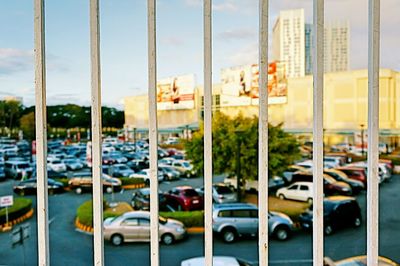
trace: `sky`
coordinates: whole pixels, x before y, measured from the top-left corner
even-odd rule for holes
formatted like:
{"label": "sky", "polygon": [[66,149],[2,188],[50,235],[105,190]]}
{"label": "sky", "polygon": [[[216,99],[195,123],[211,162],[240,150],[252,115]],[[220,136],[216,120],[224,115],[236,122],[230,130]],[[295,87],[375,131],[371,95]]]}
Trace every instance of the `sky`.
{"label": "sky", "polygon": [[[147,93],[147,0],[100,0],[100,8],[102,101],[104,105],[123,108],[123,97]],[[46,0],[46,52],[47,74],[47,101],[49,105],[69,103],[90,105],[90,54],[89,31],[89,0]],[[197,84],[203,84],[203,35],[202,0],[157,0],[157,72],[159,78],[195,73]],[[0,1],[0,98],[8,95],[23,97],[23,103],[28,106],[34,104],[33,20],[33,0],[18,0],[16,1]],[[258,0],[213,0],[213,81],[218,83],[220,68],[258,62]],[[366,0],[325,0],[325,22],[348,21],[350,25],[350,69],[367,68],[367,38],[368,8]],[[400,0],[386,0],[381,2],[381,66],[400,71],[400,27]],[[288,9],[304,8],[307,22],[312,23],[312,0],[270,0],[270,30],[281,10]]]}

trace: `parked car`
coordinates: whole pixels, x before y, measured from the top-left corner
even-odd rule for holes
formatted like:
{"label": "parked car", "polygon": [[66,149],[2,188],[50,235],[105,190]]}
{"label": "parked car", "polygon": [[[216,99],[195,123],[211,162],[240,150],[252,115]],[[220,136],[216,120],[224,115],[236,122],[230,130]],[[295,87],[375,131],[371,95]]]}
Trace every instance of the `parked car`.
{"label": "parked car", "polygon": [[[143,178],[145,182],[147,185],[150,184],[150,169],[144,169],[140,171],[132,174],[128,177],[135,178]],[[164,180],[164,176],[163,173],[159,172],[158,173],[158,180],[159,182]]]}
{"label": "parked car", "polygon": [[[217,183],[212,185],[212,194],[213,202],[221,204],[224,203],[230,203],[237,202],[237,194],[232,188],[232,187],[226,184],[222,183]],[[200,187],[202,188],[197,188],[196,190],[202,197],[204,194],[204,187]]]}
{"label": "parked car", "polygon": [[286,183],[291,183],[292,181],[293,174],[298,171],[307,171],[307,169],[299,165],[290,165],[283,173],[283,179],[284,179]]}
{"label": "parked car", "polygon": [[[149,211],[150,209],[150,188],[142,188],[132,193],[131,206],[136,210],[145,210]],[[168,205],[165,197],[163,193],[159,191],[159,210],[162,211],[174,211],[174,209]]]}
{"label": "parked car", "polygon": [[189,186],[179,186],[174,188],[167,193],[165,193],[165,196],[167,200],[167,203],[175,209],[180,210],[188,211],[195,210],[202,210],[204,207],[203,197],[200,196],[196,191],[196,190]]}
{"label": "parked car", "polygon": [[[329,258],[324,258],[324,266],[367,266],[367,256],[363,255],[365,256],[357,256],[344,259],[334,262]],[[400,264],[390,259],[380,256],[378,258],[378,266],[400,266]]]}
{"label": "parked car", "polygon": [[47,160],[47,167],[56,172],[65,172],[67,170],[67,166],[59,159],[53,158],[54,157],[49,157]]}
{"label": "parked car", "polygon": [[33,169],[30,165],[29,162],[23,161],[6,161],[4,164],[4,170],[6,177],[10,178],[19,179],[23,177],[24,176],[31,176]]}
{"label": "parked car", "polygon": [[[385,163],[378,162],[378,172],[380,180],[380,182],[383,182],[388,180],[392,177],[391,176],[390,170]],[[357,162],[350,165],[353,166],[364,168],[368,173],[368,166],[366,161],[361,161],[363,162]]]}
{"label": "parked car", "polygon": [[[80,194],[84,192],[85,191],[91,191],[93,186],[92,174],[90,172],[87,172],[83,173],[75,173],[74,175],[68,182],[70,188],[75,191],[76,194]],[[120,180],[116,178],[113,178],[105,174],[102,175],[103,181],[103,190],[108,193],[117,192],[115,191],[120,191],[122,187],[121,186],[122,184]]]}
{"label": "parked car", "polygon": [[367,173],[365,169],[360,167],[350,166],[343,166],[336,169],[339,170],[345,173],[349,178],[360,181],[363,183],[365,188],[367,188]]}
{"label": "parked car", "polygon": [[[343,196],[332,196],[324,199],[323,205],[324,213],[324,234],[329,235],[340,228],[349,227],[360,227],[362,220],[360,207],[355,198]],[[312,227],[313,220],[312,205],[306,212],[302,213],[299,217],[299,221],[303,229],[311,229]]]}
{"label": "parked car", "polygon": [[349,178],[345,173],[339,170],[333,169],[326,169],[325,168],[324,173],[330,176],[336,180],[337,181],[345,182],[345,183],[349,184],[352,190],[353,194],[357,194],[364,190],[364,184],[360,181]]}
{"label": "parked car", "polygon": [[[150,212],[144,211],[134,211],[132,212],[128,212],[118,217],[108,218],[104,221],[104,238],[112,243],[113,245],[118,246],[126,242],[150,242]],[[176,220],[164,218],[160,216],[159,219],[159,232],[160,240],[166,245],[172,244],[176,241],[184,239],[187,234],[185,226],[180,222]]]}
{"label": "parked car", "polygon": [[107,154],[110,158],[114,159],[116,163],[120,164],[125,163],[129,160],[125,157],[119,152],[111,152]]}
{"label": "parked car", "polygon": [[111,165],[116,163],[116,160],[113,158],[109,156],[105,155],[103,155],[102,158],[102,164],[107,165]]}
{"label": "parked car", "polygon": [[115,164],[111,166],[110,165],[111,172],[113,177],[128,177],[134,174],[134,171],[130,168],[124,164]]}
{"label": "parked car", "polygon": [[172,167],[168,165],[159,165],[158,170],[163,173],[164,177],[164,180],[175,180],[180,178],[180,172],[175,169]]}
{"label": "parked car", "polygon": [[290,186],[278,189],[276,193],[276,196],[281,199],[289,199],[294,200],[305,201],[311,204],[313,200],[313,183],[311,182],[296,182],[291,185]]}
{"label": "parked car", "polygon": [[[225,256],[213,256],[213,265],[216,266],[258,266],[258,262],[249,262],[242,259],[233,257]],[[205,266],[205,258],[203,257],[196,257],[194,258],[186,259],[181,262],[181,266]]]}
{"label": "parked car", "polygon": [[193,166],[190,162],[183,160],[175,160],[174,162],[173,160],[172,166],[174,167],[182,173],[182,175],[189,178],[195,176],[196,174],[196,173],[193,168]]}
{"label": "parked car", "polygon": [[134,172],[138,172],[144,169],[148,169],[149,167],[149,163],[141,159],[139,160],[133,160],[129,161],[126,165],[131,168]]}
{"label": "parked car", "polygon": [[[324,182],[323,180],[324,186],[324,193],[327,195],[351,195],[352,193],[351,186],[344,182],[339,182],[334,179],[325,173],[323,176]],[[305,172],[299,172],[301,171],[294,173],[292,180],[296,182],[300,181],[311,182],[313,181],[313,177],[312,172],[309,171]]]}
{"label": "parked car", "polygon": [[175,160],[174,158],[170,157],[166,157],[164,158],[163,158],[158,161],[160,165],[169,165],[171,166]]}
{"label": "parked car", "polygon": [[[18,194],[22,196],[25,195],[29,195],[36,194],[37,192],[37,179],[35,178],[31,178],[20,182],[16,185],[13,188],[14,193]],[[48,192],[49,194],[60,193],[64,191],[64,185],[60,182],[58,182],[50,178],[48,178]]]}
{"label": "parked car", "polygon": [[61,161],[66,165],[68,171],[69,170],[73,170],[73,171],[82,169],[84,167],[82,163],[81,164],[80,160],[76,159],[65,159]]}
{"label": "parked car", "polygon": [[[232,243],[239,237],[246,235],[256,236],[258,232],[258,209],[256,205],[245,203],[232,203],[228,204],[213,204],[213,231],[221,236],[224,241],[228,243]],[[271,236],[273,236],[279,240],[287,240],[291,235],[293,228],[293,222],[288,216],[282,213],[274,212],[268,212],[268,231]]]}

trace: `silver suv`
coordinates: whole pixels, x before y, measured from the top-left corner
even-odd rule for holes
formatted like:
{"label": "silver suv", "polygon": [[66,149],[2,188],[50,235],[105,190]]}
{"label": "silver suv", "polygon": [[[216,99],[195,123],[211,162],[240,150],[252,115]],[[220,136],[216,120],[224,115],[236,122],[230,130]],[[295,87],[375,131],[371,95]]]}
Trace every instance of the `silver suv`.
{"label": "silver suv", "polygon": [[[246,235],[256,236],[258,233],[258,207],[252,204],[242,203],[232,203],[228,204],[213,204],[213,231],[221,235],[224,241],[228,243],[232,243],[239,237]],[[273,236],[279,240],[285,240],[289,238],[293,229],[293,222],[288,216],[282,213],[274,212],[268,212],[268,226],[269,235]]]}

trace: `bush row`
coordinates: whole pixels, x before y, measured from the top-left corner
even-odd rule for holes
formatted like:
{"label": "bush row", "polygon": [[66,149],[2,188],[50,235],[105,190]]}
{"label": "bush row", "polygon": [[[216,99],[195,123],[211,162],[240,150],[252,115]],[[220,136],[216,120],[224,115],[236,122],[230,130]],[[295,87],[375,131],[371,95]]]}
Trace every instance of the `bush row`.
{"label": "bush row", "polygon": [[204,225],[204,211],[178,211],[176,212],[160,212],[160,215],[166,218],[168,218],[175,219],[182,222],[186,227],[203,227]]}
{"label": "bush row", "polygon": [[[9,207],[8,208],[8,217],[9,221],[19,218],[24,215],[32,209],[32,201],[31,199],[23,198],[14,198],[14,202],[13,206]],[[6,223],[6,208],[1,208],[0,211],[0,224],[2,224]]]}
{"label": "bush row", "polygon": [[126,185],[141,184],[145,183],[143,178],[132,178],[122,177],[118,179],[122,180],[121,181],[123,186]]}

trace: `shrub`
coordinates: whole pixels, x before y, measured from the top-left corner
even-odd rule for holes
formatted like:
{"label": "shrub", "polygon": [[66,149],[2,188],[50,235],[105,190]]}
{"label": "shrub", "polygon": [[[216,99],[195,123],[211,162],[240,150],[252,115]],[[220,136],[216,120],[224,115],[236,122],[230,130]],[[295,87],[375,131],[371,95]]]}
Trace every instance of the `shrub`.
{"label": "shrub", "polygon": [[122,177],[118,179],[122,180],[121,181],[123,186],[124,185],[128,185],[139,184],[143,184],[145,183],[143,178],[132,178]]}
{"label": "shrub", "polygon": [[[9,221],[16,219],[22,216],[28,212],[32,209],[32,201],[31,199],[23,198],[14,198],[14,202],[13,206],[9,207],[8,208],[8,215]],[[6,223],[6,209],[1,207],[0,212],[0,224],[2,224]]]}
{"label": "shrub", "polygon": [[68,183],[69,179],[67,178],[58,178],[54,179],[54,180],[63,184],[65,186],[63,187],[68,187],[69,185]]}
{"label": "shrub", "polygon": [[187,227],[200,227],[204,226],[204,211],[178,211],[176,212],[160,212],[160,216],[173,219],[180,221]]}

